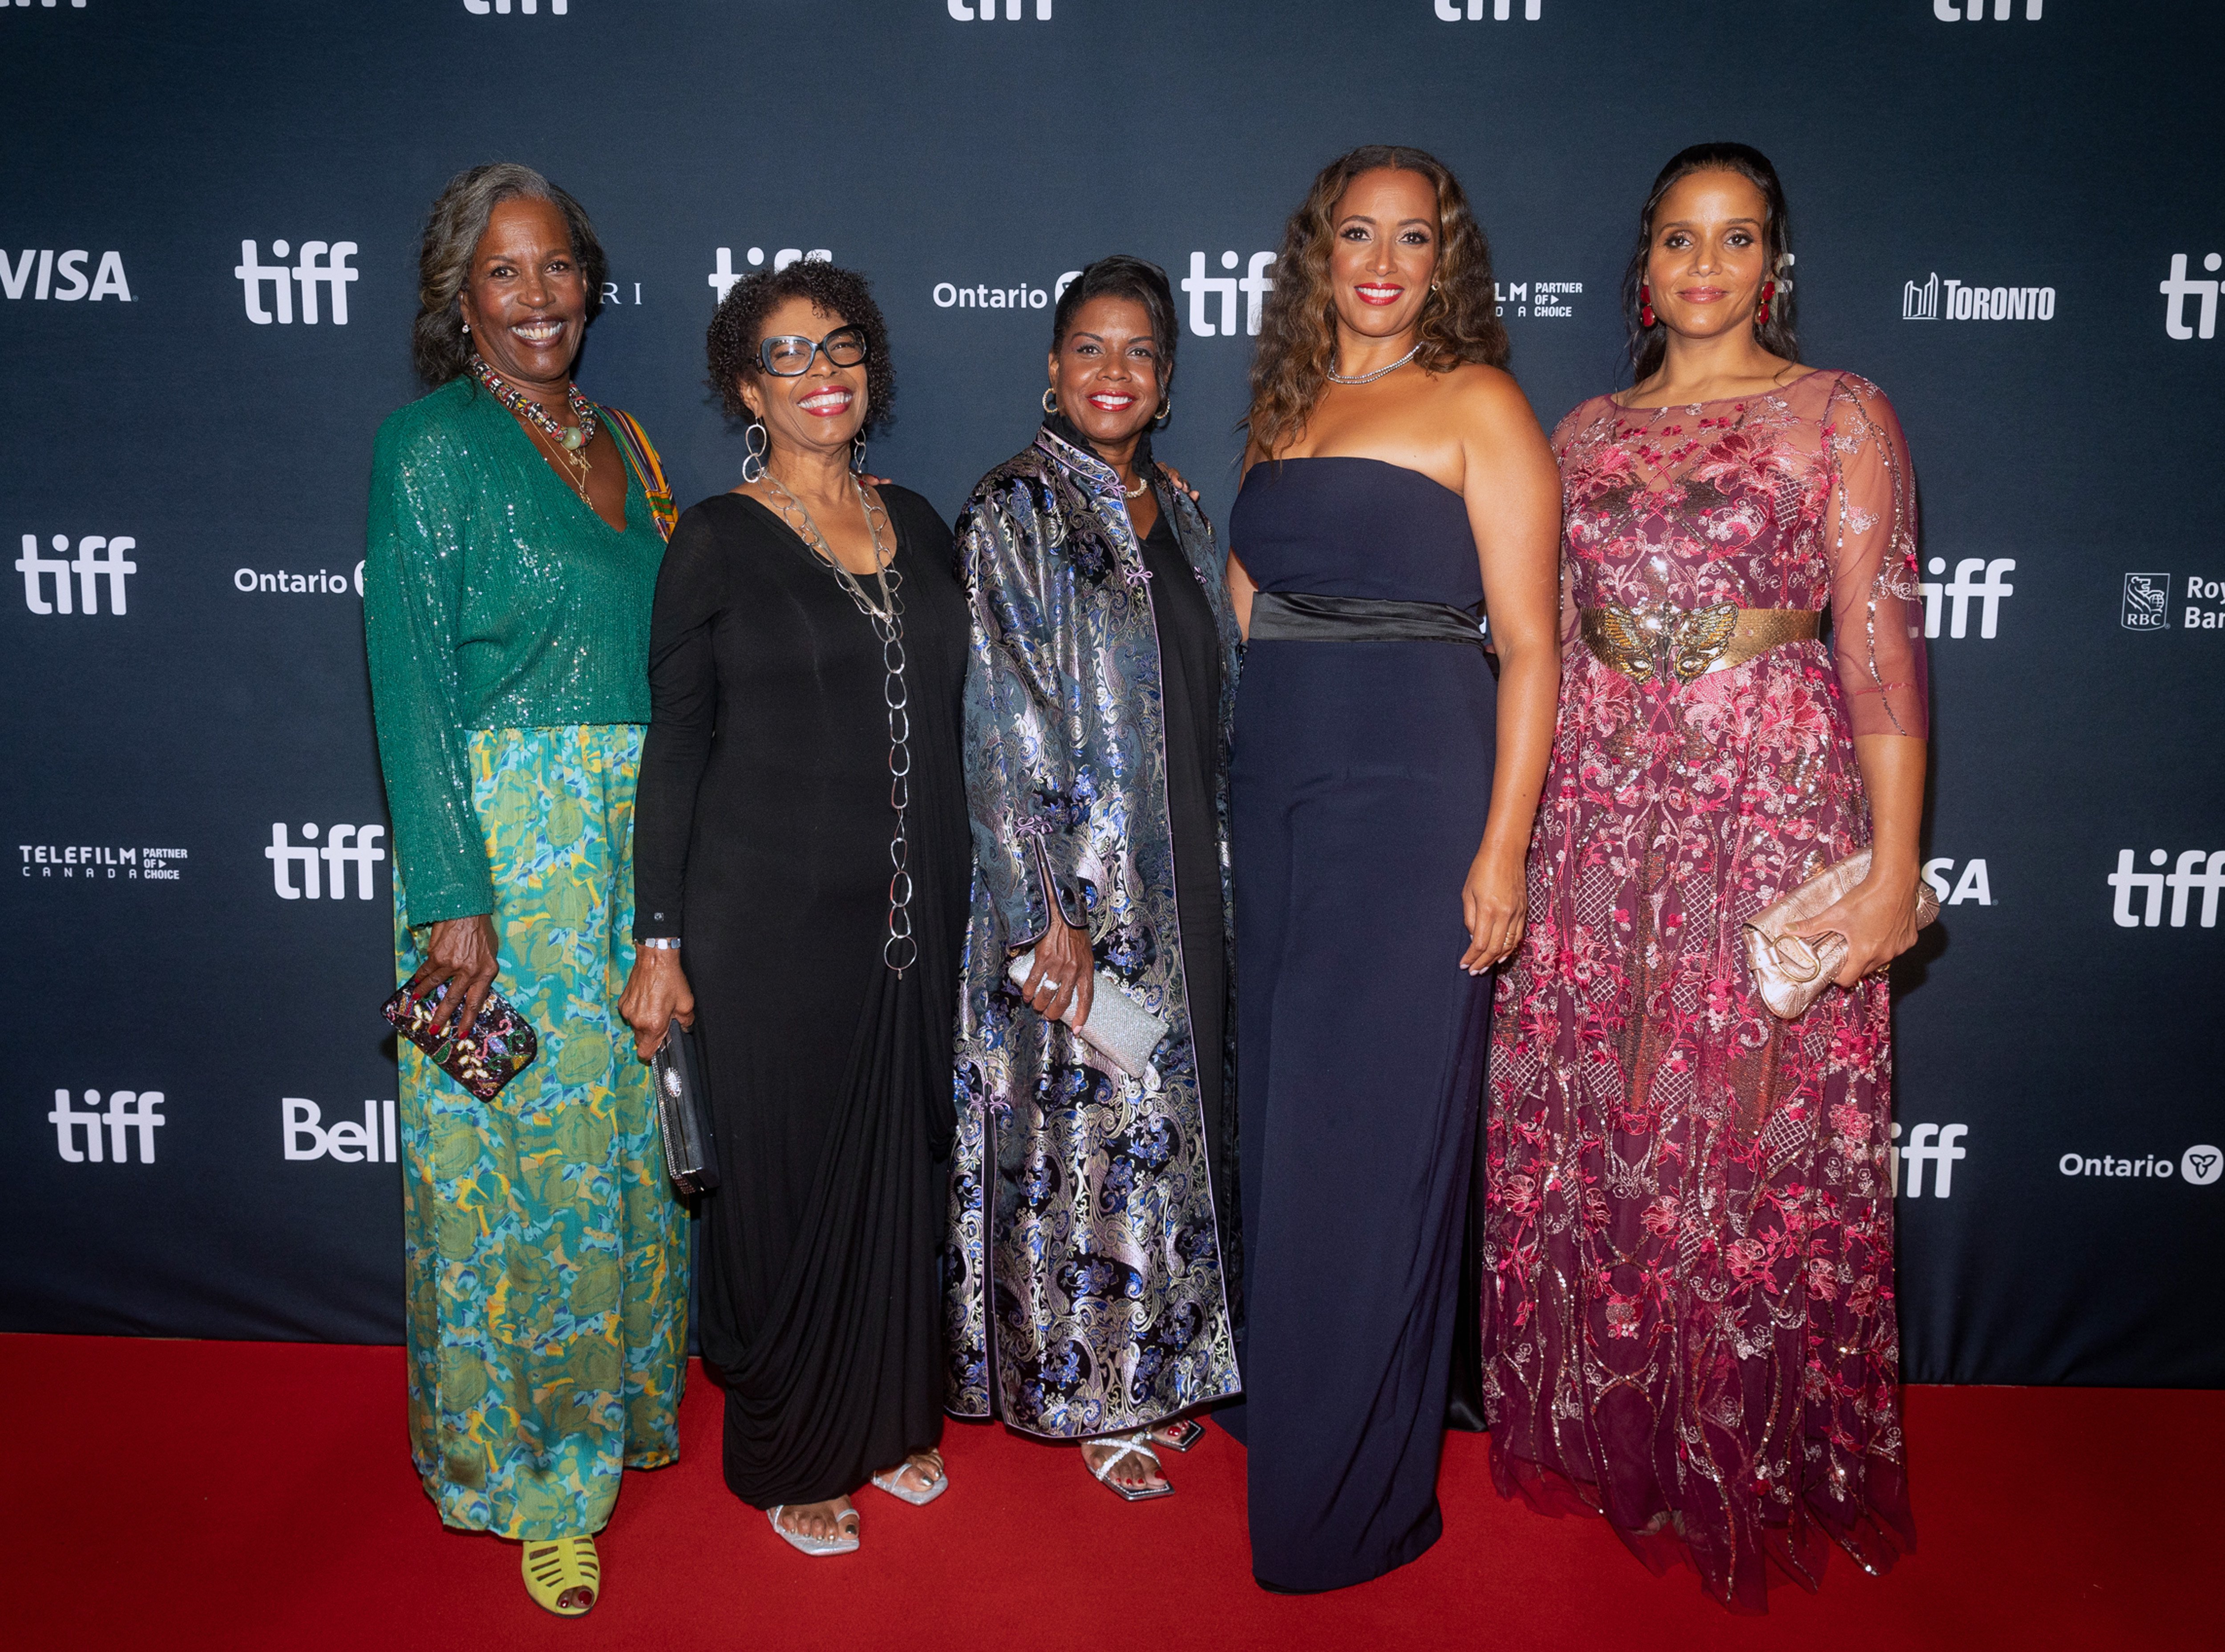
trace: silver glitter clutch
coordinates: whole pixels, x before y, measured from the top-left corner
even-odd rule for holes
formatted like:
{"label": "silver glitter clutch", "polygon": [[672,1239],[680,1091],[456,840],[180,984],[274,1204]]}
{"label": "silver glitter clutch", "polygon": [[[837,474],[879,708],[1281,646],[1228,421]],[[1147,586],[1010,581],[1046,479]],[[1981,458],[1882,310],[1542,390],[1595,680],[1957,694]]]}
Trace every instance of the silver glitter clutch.
{"label": "silver glitter clutch", "polygon": [[[1113,974],[1100,969],[1095,974],[1093,995],[1088,1023],[1076,1029],[1082,1040],[1129,1078],[1142,1078],[1155,1051],[1170,1030],[1170,1022],[1139,1006]],[[1034,960],[1032,948],[1011,960],[1007,973],[1016,984],[1024,983]]]}

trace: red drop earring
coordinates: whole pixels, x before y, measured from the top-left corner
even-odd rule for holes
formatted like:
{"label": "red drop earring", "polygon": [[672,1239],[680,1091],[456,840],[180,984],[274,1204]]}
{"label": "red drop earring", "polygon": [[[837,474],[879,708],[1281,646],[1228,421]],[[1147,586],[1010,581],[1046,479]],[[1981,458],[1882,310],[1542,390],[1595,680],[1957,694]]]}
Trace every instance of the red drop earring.
{"label": "red drop earring", "polygon": [[1771,302],[1777,290],[1776,283],[1772,280],[1765,283],[1760,296],[1760,301],[1753,323],[1757,329],[1765,325],[1769,319]]}
{"label": "red drop earring", "polygon": [[1640,319],[1642,327],[1650,329],[1656,325],[1656,316],[1651,302],[1649,284],[1642,282],[1640,288]]}

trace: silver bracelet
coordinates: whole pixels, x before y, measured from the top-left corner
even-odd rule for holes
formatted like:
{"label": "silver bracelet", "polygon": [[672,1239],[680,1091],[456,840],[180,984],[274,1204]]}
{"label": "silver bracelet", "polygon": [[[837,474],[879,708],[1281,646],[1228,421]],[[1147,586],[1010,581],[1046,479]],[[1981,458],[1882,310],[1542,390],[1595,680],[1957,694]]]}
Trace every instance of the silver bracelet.
{"label": "silver bracelet", "polygon": [[651,950],[676,951],[681,948],[681,939],[675,937],[646,937],[637,940],[637,946]]}

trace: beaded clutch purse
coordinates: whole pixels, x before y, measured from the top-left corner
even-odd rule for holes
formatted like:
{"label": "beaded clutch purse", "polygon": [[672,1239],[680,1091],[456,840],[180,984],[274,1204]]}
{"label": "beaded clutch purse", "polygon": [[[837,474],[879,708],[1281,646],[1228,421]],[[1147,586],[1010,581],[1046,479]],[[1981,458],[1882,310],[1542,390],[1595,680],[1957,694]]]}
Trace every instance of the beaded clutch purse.
{"label": "beaded clutch purse", "polygon": [[[1125,1076],[1133,1079],[1143,1077],[1158,1044],[1168,1033],[1170,1023],[1139,1006],[1127,993],[1117,976],[1103,969],[1097,970],[1088,1022],[1075,1030],[1085,1043]],[[1016,984],[1024,983],[1034,957],[1033,949],[1014,956],[1006,971]]]}
{"label": "beaded clutch purse", "polygon": [[450,983],[443,981],[423,997],[413,996],[406,983],[384,1002],[381,1012],[400,1035],[415,1045],[472,1096],[483,1102],[491,1101],[538,1054],[537,1037],[530,1024],[499,991],[491,988],[472,1026],[460,1032],[453,1018],[437,1035],[427,1032],[434,1010],[447,994]]}

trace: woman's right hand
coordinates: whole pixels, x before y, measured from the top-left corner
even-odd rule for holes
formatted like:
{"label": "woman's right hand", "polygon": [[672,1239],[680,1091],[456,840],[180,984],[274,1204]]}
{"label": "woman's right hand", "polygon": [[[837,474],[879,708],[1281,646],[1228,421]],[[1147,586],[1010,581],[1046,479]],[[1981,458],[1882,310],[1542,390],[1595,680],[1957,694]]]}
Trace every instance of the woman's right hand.
{"label": "woman's right hand", "polygon": [[635,1032],[637,1056],[647,1063],[664,1040],[671,1022],[676,1019],[683,1028],[693,1028],[695,1003],[676,949],[639,947],[619,1004],[620,1013]]}
{"label": "woman's right hand", "polygon": [[445,981],[449,990],[434,1008],[427,1033],[438,1034],[445,1026],[461,1032],[472,1026],[498,970],[498,944],[490,914],[439,920],[431,925],[424,944],[424,960],[406,985],[413,997],[422,998]]}
{"label": "woman's right hand", "polygon": [[1046,932],[1035,946],[1031,967],[1019,990],[1032,1008],[1049,1020],[1063,1020],[1076,1028],[1087,1024],[1093,997],[1094,961],[1087,931],[1068,925],[1054,905]]}

